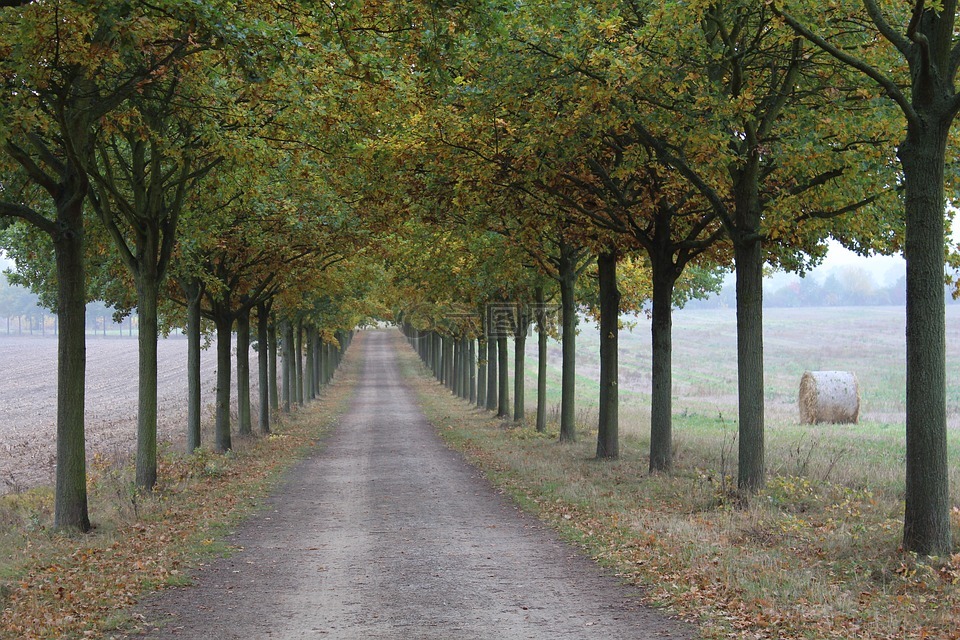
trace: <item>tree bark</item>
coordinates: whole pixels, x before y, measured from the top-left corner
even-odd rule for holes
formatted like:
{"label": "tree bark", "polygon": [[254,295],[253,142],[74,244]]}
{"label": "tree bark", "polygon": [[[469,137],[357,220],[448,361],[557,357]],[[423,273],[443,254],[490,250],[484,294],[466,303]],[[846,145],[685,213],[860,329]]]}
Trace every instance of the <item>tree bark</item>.
{"label": "tree bark", "polygon": [[544,294],[541,286],[536,289],[536,297],[538,308],[537,322],[538,344],[537,404],[536,430],[542,433],[546,431],[546,385],[548,336],[547,331],[547,323]]}
{"label": "tree bark", "polygon": [[242,436],[252,436],[252,413],[250,393],[250,365],[249,360],[250,338],[250,314],[249,309],[244,308],[237,313],[237,375],[238,397],[238,433]]}
{"label": "tree bark", "polygon": [[499,380],[498,393],[498,408],[497,417],[506,419],[510,417],[509,400],[509,373],[508,369],[509,357],[509,353],[506,334],[500,334],[497,339],[498,367],[498,376]]}
{"label": "tree bark", "polygon": [[442,339],[439,333],[433,330],[432,346],[433,345],[433,359],[432,369],[434,376],[438,381],[442,382],[443,373],[442,364],[442,355],[443,351],[442,346]]}
{"label": "tree bark", "polygon": [[282,341],[282,395],[283,411],[289,414],[295,401],[295,395],[292,389],[294,381],[293,362],[293,333],[292,326],[289,320],[284,320],[281,325]]}
{"label": "tree bark", "polygon": [[487,342],[484,336],[477,337],[477,384],[476,403],[478,408],[485,408],[486,404],[487,378]]}
{"label": "tree bark", "polygon": [[618,287],[616,271],[618,256],[615,249],[598,254],[598,268],[600,307],[600,361],[599,418],[596,457],[602,459],[611,459],[619,457],[618,401],[618,340],[620,301],[621,297]]}
{"label": "tree bark", "polygon": [[188,389],[187,444],[187,452],[191,453],[201,446],[201,309],[202,286],[198,280],[190,280],[181,285],[187,301],[187,326],[188,346],[187,367]]}
{"label": "tree bark", "polygon": [[138,341],[139,345],[138,390],[138,434],[136,464],[136,487],[152,492],[157,479],[157,384],[158,322],[157,308],[159,292],[159,278],[154,265],[149,263],[149,258],[155,251],[151,253],[148,246],[146,255],[148,262],[142,262],[139,273],[135,274],[137,293],[137,304],[140,326]]}
{"label": "tree bark", "polygon": [[470,395],[470,373],[472,366],[469,359],[469,340],[462,336],[458,339],[461,351],[460,368],[458,378],[460,382],[460,397],[463,399],[469,399]]}
{"label": "tree bark", "polygon": [[576,328],[577,324],[576,307],[576,283],[577,275],[573,261],[566,251],[562,251],[559,263],[559,280],[561,300],[562,327],[561,340],[562,359],[561,382],[560,442],[574,442],[576,438],[575,410],[576,376]]}
{"label": "tree bark", "polygon": [[313,398],[320,396],[320,385],[323,380],[323,365],[319,356],[323,351],[322,344],[320,341],[320,330],[314,327],[312,335],[313,335]]}
{"label": "tree bark", "polygon": [[327,384],[328,380],[327,374],[329,357],[326,343],[323,340],[322,333],[318,337],[318,353],[320,377],[319,381],[321,385]]}
{"label": "tree bark", "polygon": [[749,240],[737,239],[734,243],[736,283],[738,376],[739,433],[738,488],[743,496],[751,494],[762,488],[765,482],[764,441],[764,392],[762,314],[762,267],[764,262],[760,239]]}
{"label": "tree bark", "polygon": [[453,340],[448,336],[444,335],[442,338],[442,382],[449,390],[453,391]]}
{"label": "tree bark", "polygon": [[468,351],[467,356],[468,360],[467,365],[469,369],[469,394],[468,399],[471,404],[476,404],[477,400],[477,379],[476,354],[476,341],[471,338],[467,338]]}
{"label": "tree bark", "polygon": [[54,527],[59,530],[74,530],[85,532],[90,530],[88,509],[84,427],[86,294],[82,198],[70,198],[66,203],[58,202],[59,233],[53,236],[58,283],[58,317],[59,321],[57,387],[57,449]]}
{"label": "tree bark", "polygon": [[295,363],[295,369],[294,374],[296,378],[295,384],[293,384],[293,388],[298,406],[304,406],[304,400],[303,351],[303,328],[302,321],[298,319],[295,329],[294,353]]}
{"label": "tree bark", "polygon": [[259,415],[258,426],[260,434],[268,434],[270,430],[269,367],[269,340],[268,329],[269,317],[268,304],[260,303],[257,308],[258,362],[259,397]]}
{"label": "tree bark", "polygon": [[952,550],[950,515],[949,466],[947,458],[944,275],[944,170],[950,118],[932,116],[908,128],[907,136],[897,151],[905,178],[906,237],[905,242],[907,300],[906,309],[906,484],[903,541],[905,548],[923,555],[949,555]]}
{"label": "tree bark", "polygon": [[333,345],[329,343],[325,343],[326,363],[326,373],[325,377],[328,384],[332,381],[334,372],[335,364],[334,350]]}
{"label": "tree bark", "polygon": [[305,372],[306,378],[305,383],[307,390],[307,397],[311,400],[316,398],[315,381],[315,376],[316,372],[315,365],[316,343],[315,334],[312,326],[306,326],[306,361]]}
{"label": "tree bark", "polygon": [[668,471],[672,468],[672,301],[676,278],[671,256],[667,254],[663,256],[651,256],[653,286],[651,336],[652,374],[649,472],[653,473]]}
{"label": "tree bark", "polygon": [[230,415],[231,365],[232,318],[224,313],[214,319],[217,333],[217,377],[216,400],[215,433],[215,450],[221,454],[232,449]]}
{"label": "tree bark", "polygon": [[527,314],[525,310],[520,310],[518,314],[518,321],[515,333],[514,352],[514,394],[513,421],[519,425],[523,425],[525,421],[525,347],[529,323]]}
{"label": "tree bark", "polygon": [[269,408],[272,413],[279,411],[278,366],[278,345],[276,323],[272,313],[268,313],[267,328],[267,336],[269,348],[268,368],[269,388]]}
{"label": "tree bark", "polygon": [[490,411],[498,410],[498,359],[497,350],[498,338],[492,334],[488,334],[487,343],[487,376],[486,409]]}

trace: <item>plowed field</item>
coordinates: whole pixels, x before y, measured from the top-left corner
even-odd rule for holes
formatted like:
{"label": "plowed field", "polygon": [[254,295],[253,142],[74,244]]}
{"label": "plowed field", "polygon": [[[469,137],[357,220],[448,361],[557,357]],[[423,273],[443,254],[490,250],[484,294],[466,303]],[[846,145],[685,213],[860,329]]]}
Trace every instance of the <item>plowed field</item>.
{"label": "plowed field", "polygon": [[[52,337],[0,337],[0,362],[3,368],[3,381],[0,387],[0,494],[52,481],[55,463],[56,386],[57,340]],[[134,455],[136,443],[138,347],[136,338],[97,338],[87,336],[86,416],[87,457],[96,453],[121,458]],[[181,447],[185,437],[187,379],[186,372],[187,340],[180,338],[170,338],[159,341],[158,392],[158,427],[161,439]],[[216,371],[215,347],[203,351],[201,360],[204,421],[210,423],[213,409]],[[252,383],[252,394],[256,409],[256,379]],[[251,363],[255,370],[255,352]]]}

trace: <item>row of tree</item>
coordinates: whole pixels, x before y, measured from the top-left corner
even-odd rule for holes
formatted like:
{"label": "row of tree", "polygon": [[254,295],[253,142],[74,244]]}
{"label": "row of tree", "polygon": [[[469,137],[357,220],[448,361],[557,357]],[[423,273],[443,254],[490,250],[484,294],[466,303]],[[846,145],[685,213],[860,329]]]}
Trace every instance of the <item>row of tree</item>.
{"label": "row of tree", "polygon": [[[247,355],[252,320],[259,334],[261,394],[277,386],[267,381],[278,343],[286,350],[283,389],[313,389],[330,374],[325,367],[345,345],[345,332],[363,317],[352,296],[357,288],[344,268],[366,242],[349,224],[346,204],[320,176],[330,159],[318,148],[286,149],[284,141],[305,116],[336,109],[336,98],[304,93],[330,73],[324,52],[301,48],[297,26],[268,6],[238,7],[232,2],[106,2],[5,2],[0,10],[0,84],[0,215],[5,253],[17,262],[18,277],[37,291],[43,304],[56,311],[59,326],[56,499],[55,526],[88,530],[84,435],[85,303],[102,299],[124,313],[135,308],[139,319],[139,359],[136,486],[149,491],[157,481],[157,339],[160,332],[184,326],[189,337],[189,414],[186,439],[189,450],[200,445],[199,358],[203,328],[212,326],[217,337],[218,379],[215,450],[226,451],[232,446],[229,406],[232,331],[238,336],[239,434],[252,433]],[[305,9],[296,14],[300,28],[310,28],[321,17]],[[269,402],[261,398],[260,431],[269,430]],[[299,352],[308,358],[307,372],[286,363],[300,363]],[[336,115],[317,129],[336,129]]]}
{"label": "row of tree", "polygon": [[[717,286],[721,272],[736,274],[739,407],[738,485],[745,500],[765,483],[763,383],[762,274],[768,263],[792,271],[818,262],[830,237],[859,252],[905,250],[908,335],[906,547],[925,554],[951,550],[947,480],[943,295],[947,185],[955,178],[946,161],[950,128],[960,103],[954,87],[960,52],[955,39],[956,2],[891,6],[846,0],[824,7],[804,0],[700,2],[614,0],[505,4],[493,0],[248,4],[56,0],[2,3],[0,219],[21,221],[4,232],[4,244],[25,279],[46,295],[60,316],[60,398],[77,397],[82,390],[83,347],[79,321],[85,300],[99,298],[139,313],[141,349],[138,484],[149,488],[155,480],[155,337],[164,324],[184,324],[197,344],[202,316],[215,324],[221,358],[228,358],[232,329],[244,340],[253,318],[259,328],[304,322],[326,332],[353,327],[364,315],[396,318],[427,343],[448,381],[470,386],[461,362],[478,356],[476,394],[506,416],[506,331],[522,341],[527,326],[556,304],[562,353],[560,440],[574,440],[577,312],[595,314],[601,325],[601,409],[597,456],[617,457],[617,335],[619,314],[649,303],[652,315],[651,472],[672,470],[671,313],[674,306]],[[78,505],[81,487],[82,405],[61,402],[58,501]],[[85,521],[64,505],[58,523],[83,527]],[[218,428],[219,449],[230,431]]]}
{"label": "row of tree", "polygon": [[[732,267],[736,277],[739,420],[738,486],[745,500],[765,482],[763,385],[762,276],[765,263],[793,271],[817,264],[830,237],[859,252],[905,250],[906,260],[908,390],[905,547],[927,554],[951,551],[944,384],[944,271],[947,186],[955,183],[945,156],[950,126],[960,103],[954,89],[960,46],[954,39],[955,3],[915,3],[898,9],[870,1],[833,3],[827,8],[807,2],[748,3],[622,2],[611,0],[563,4],[448,6],[442,16],[448,24],[425,35],[428,67],[418,68],[406,88],[420,107],[391,138],[393,171],[406,185],[398,214],[413,212],[433,230],[414,245],[435,247],[412,258],[404,255],[405,300],[417,299],[417,312],[402,315],[409,332],[441,335],[422,342],[427,358],[445,381],[458,380],[458,343],[477,339],[481,355],[487,330],[479,310],[505,302],[538,300],[548,288],[559,302],[563,359],[560,440],[573,440],[573,345],[578,306],[597,314],[601,324],[601,407],[597,456],[616,456],[616,316],[638,302],[620,289],[629,281],[651,305],[653,354],[650,471],[670,471],[672,442],[670,314],[674,305],[716,283],[716,270]],[[486,339],[487,406],[491,406],[492,372],[505,361],[502,347]],[[447,312],[456,305],[474,312],[473,327]],[[620,270],[643,264],[638,278],[624,278]]]}

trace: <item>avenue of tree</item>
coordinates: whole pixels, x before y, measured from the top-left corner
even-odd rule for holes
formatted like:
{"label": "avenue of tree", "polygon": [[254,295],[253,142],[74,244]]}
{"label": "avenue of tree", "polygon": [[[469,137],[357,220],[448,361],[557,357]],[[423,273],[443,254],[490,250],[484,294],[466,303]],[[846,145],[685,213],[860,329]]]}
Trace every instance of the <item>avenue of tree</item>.
{"label": "avenue of tree", "polygon": [[[375,318],[397,323],[432,372],[458,396],[514,422],[545,432],[547,340],[562,341],[560,442],[575,441],[576,325],[588,316],[600,324],[600,406],[596,454],[600,460],[619,457],[617,343],[620,314],[647,309],[653,318],[649,472],[673,472],[671,309],[718,287],[725,272],[736,274],[739,416],[738,489],[744,503],[765,483],[762,280],[765,265],[801,272],[820,261],[831,238],[860,253],[904,251],[907,261],[907,448],[904,546],[925,556],[951,552],[946,441],[943,286],[948,208],[957,185],[947,162],[953,118],[960,106],[953,84],[960,61],[954,2],[891,7],[874,1],[699,2],[596,0],[565,4],[473,2],[202,3],[55,0],[0,2],[0,245],[59,320],[56,527],[88,530],[83,412],[85,304],[97,300],[139,317],[140,373],[135,482],[146,492],[157,482],[156,341],[161,332],[182,329],[189,335],[189,413],[183,445],[228,451],[234,437],[255,434],[248,345],[256,339],[260,396],[256,433],[269,433],[272,416],[316,397],[357,327]],[[215,333],[218,378],[214,443],[200,442],[199,363],[203,333]],[[511,342],[515,371],[522,371],[530,327],[536,329],[539,359],[535,417],[528,418],[523,376],[508,377]],[[233,372],[238,379],[238,424],[231,425],[229,389]]]}

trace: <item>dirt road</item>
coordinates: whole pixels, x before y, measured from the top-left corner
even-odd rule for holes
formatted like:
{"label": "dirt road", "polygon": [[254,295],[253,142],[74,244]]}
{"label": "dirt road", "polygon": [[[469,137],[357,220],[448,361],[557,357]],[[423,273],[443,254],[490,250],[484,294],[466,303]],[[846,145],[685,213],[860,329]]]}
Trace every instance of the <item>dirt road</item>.
{"label": "dirt road", "polygon": [[383,331],[362,333],[351,354],[363,359],[363,373],[352,405],[322,452],[301,464],[263,510],[237,532],[232,541],[243,550],[196,573],[197,585],[156,594],[141,605],[140,613],[161,624],[148,637],[228,640],[238,638],[442,639],[447,640],[690,638],[693,631],[638,604],[636,593],[619,585],[533,519],[519,512],[456,454],[446,449],[418,408],[413,395],[398,378],[395,348],[403,348],[393,333]]}

